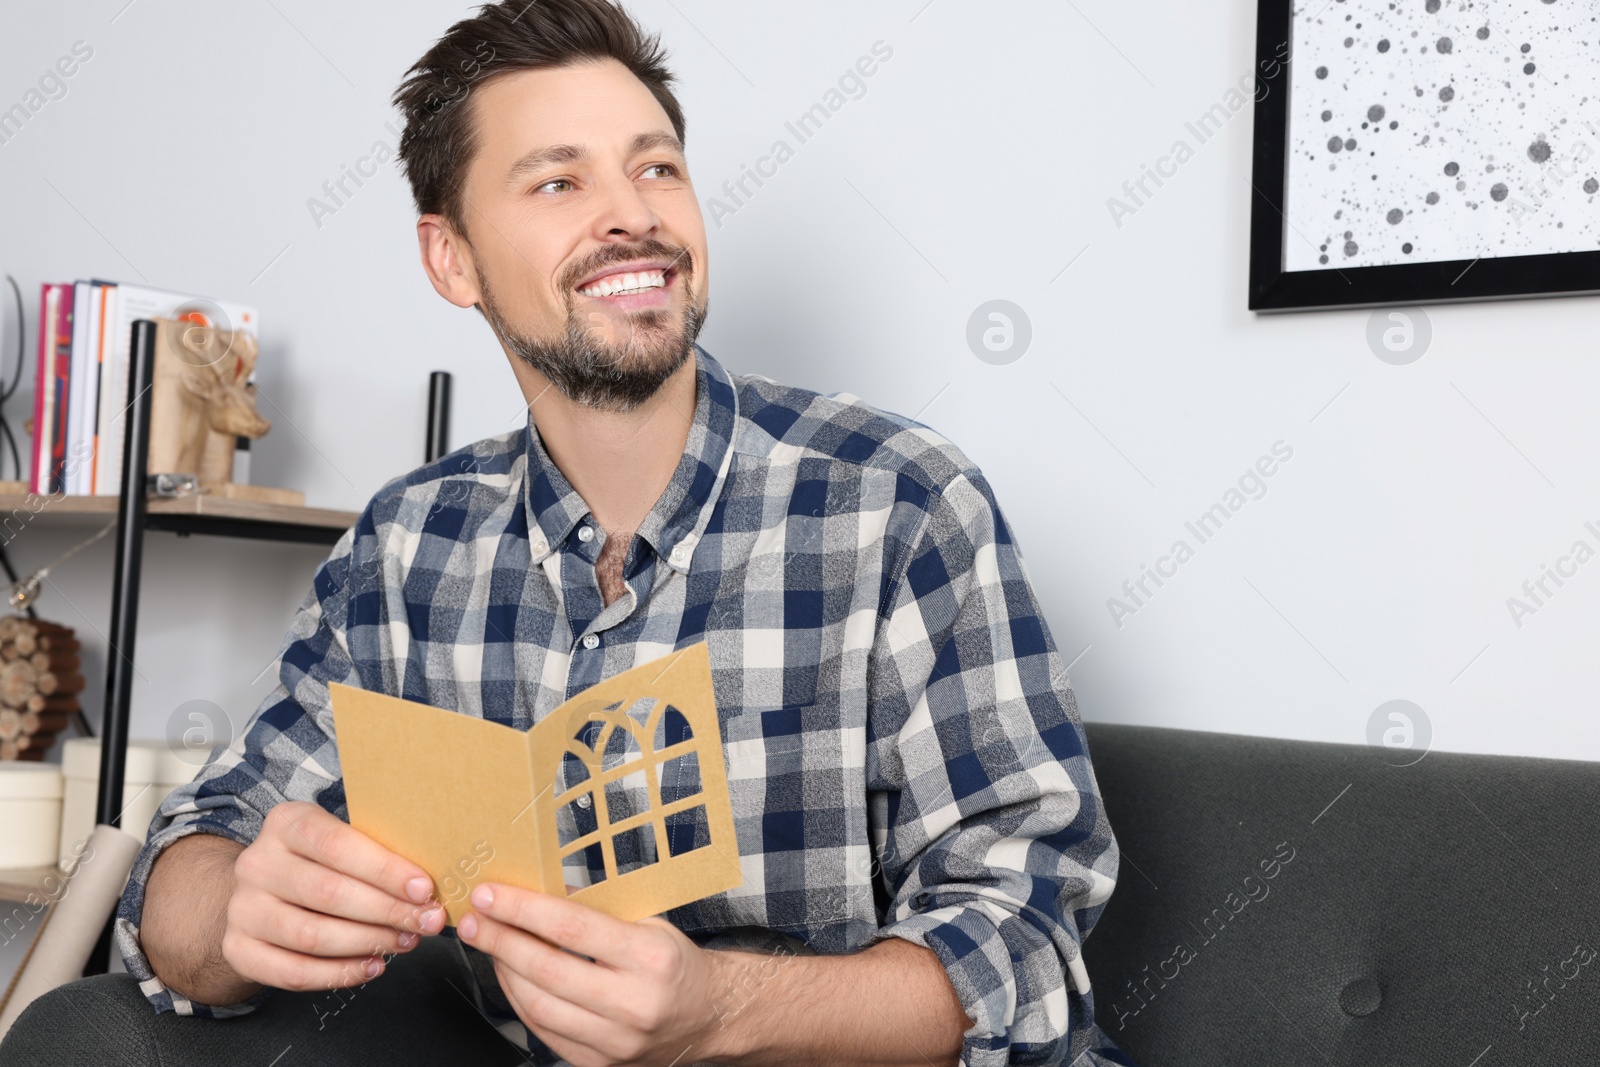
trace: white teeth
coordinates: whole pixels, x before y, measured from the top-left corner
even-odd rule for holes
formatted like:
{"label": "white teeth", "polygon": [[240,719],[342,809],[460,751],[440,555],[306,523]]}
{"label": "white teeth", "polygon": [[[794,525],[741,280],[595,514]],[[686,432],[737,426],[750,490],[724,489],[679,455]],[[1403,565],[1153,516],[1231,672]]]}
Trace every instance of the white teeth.
{"label": "white teeth", "polygon": [[596,284],[579,289],[580,294],[589,297],[602,297],[663,287],[666,285],[665,270],[649,270],[633,273],[616,274],[606,277]]}

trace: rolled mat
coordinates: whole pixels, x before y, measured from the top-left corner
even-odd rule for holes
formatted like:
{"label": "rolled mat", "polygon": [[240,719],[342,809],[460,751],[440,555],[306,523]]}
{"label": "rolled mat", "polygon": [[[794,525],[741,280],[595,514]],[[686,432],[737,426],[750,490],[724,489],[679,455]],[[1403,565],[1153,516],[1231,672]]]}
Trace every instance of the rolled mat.
{"label": "rolled mat", "polygon": [[110,825],[97,824],[72,872],[54,894],[40,892],[40,898],[51,905],[0,1009],[0,1039],[27,1006],[45,993],[80,978],[106,922],[117,905],[141,846],[140,839]]}

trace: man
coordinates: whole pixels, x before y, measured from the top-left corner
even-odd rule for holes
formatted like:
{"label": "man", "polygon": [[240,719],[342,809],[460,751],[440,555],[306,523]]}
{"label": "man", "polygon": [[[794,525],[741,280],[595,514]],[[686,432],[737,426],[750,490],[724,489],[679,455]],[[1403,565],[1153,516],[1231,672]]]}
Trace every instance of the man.
{"label": "man", "polygon": [[[470,1000],[541,1063],[1129,1063],[1096,1026],[1080,945],[1113,889],[1118,859],[1065,673],[986,480],[958,450],[926,428],[860,404],[731,374],[696,344],[710,291],[706,235],[683,153],[684,122],[659,45],[607,0],[508,0],[450,28],[395,94],[408,122],[399,151],[418,204],[421,264],[445,300],[481,311],[502,344],[531,417],[524,428],[474,445],[386,485],[320,568],[284,646],[279,684],[237,741],[162,805],[119,911],[116,937],[129,969],[157,1011],[220,1017],[246,1015],[276,993],[381,986],[383,972],[445,923],[426,874],[348,826],[327,686],[344,682],[526,729],[574,693],[625,669],[702,640],[709,642],[744,874],[742,887],[641,923],[622,923],[569,900],[490,882],[472,893],[473,910],[454,930],[475,985]],[[401,1040],[374,1058],[410,1063]],[[580,886],[599,873],[577,864],[567,880]]]}

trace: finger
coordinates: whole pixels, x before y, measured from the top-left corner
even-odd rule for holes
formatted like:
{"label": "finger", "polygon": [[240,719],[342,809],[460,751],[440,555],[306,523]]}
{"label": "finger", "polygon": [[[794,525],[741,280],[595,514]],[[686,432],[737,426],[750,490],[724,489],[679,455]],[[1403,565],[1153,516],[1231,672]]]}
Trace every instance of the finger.
{"label": "finger", "polygon": [[533,934],[553,944],[620,969],[629,962],[639,931],[637,924],[625,922],[569,899],[495,883],[482,883],[474,889],[469,900],[475,909],[493,918]]}
{"label": "finger", "polygon": [[613,1002],[620,992],[616,973],[609,968],[576,957],[520,929],[478,912],[471,912],[457,926],[458,935],[464,942],[485,953],[539,987],[574,1003],[590,1005],[603,1016],[612,1017],[618,1015]]}
{"label": "finger", "polygon": [[240,976],[281,990],[304,991],[346,988],[364,984],[383,973],[386,964],[381,956],[361,956],[336,959],[320,958],[299,954],[246,935],[230,932],[224,940],[224,957]]}
{"label": "finger", "polygon": [[286,847],[305,858],[333,868],[383,891],[398,900],[424,904],[434,893],[433,881],[421,867],[386,848],[337,817],[314,804],[296,804],[283,818],[284,828],[281,837]]}
{"label": "finger", "polygon": [[236,873],[242,883],[308,910],[357,922],[428,934],[439,932],[444,922],[444,911],[440,905],[421,906],[397,899],[380,889],[333,868],[293,853],[252,855],[247,849],[236,862]]}
{"label": "finger", "polygon": [[608,1060],[625,1059],[627,1050],[618,1046],[619,1028],[613,1023],[581,1006],[572,1003],[544,989],[497,961],[494,968],[503,990],[517,1009],[521,1020],[565,1062],[576,1062],[584,1051],[600,1052]]}
{"label": "finger", "polygon": [[366,955],[393,955],[412,950],[420,940],[419,934],[399,931],[388,926],[359,923],[311,911],[263,893],[253,892],[241,896],[233,922],[241,933],[302,955],[327,958],[354,958]]}

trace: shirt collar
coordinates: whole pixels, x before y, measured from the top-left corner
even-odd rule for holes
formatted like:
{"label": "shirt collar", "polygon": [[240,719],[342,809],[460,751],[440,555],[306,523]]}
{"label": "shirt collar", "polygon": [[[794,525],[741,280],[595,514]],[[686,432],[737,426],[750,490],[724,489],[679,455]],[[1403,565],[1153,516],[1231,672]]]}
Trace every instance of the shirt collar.
{"label": "shirt collar", "polygon": [[[696,344],[696,406],[683,454],[668,484],[636,532],[673,569],[685,573],[720,493],[731,463],[737,418],[737,395],[730,375],[713,357]],[[530,545],[533,564],[538,564],[564,544],[576,525],[591,513],[588,506],[549,457],[530,413],[527,427],[525,505],[530,522]]]}

